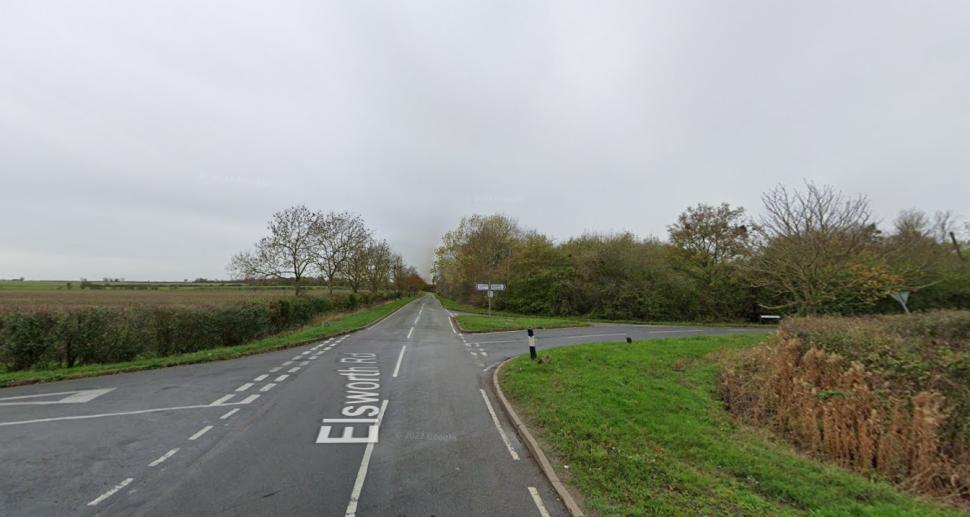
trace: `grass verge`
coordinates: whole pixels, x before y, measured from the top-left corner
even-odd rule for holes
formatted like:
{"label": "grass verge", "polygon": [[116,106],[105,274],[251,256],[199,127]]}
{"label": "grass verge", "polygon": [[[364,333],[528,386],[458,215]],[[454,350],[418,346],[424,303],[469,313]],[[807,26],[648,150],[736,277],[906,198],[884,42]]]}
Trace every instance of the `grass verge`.
{"label": "grass verge", "polygon": [[644,341],[627,344],[582,345],[548,351],[551,361],[541,365],[521,356],[503,367],[500,380],[504,389],[551,452],[560,475],[582,492],[590,509],[604,515],[960,515],[958,511],[900,492],[884,481],[874,480],[808,459],[746,426],[737,426],[714,394],[719,368],[712,353],[746,348],[764,340],[764,336],[739,334]]}
{"label": "grass verge", "polygon": [[479,315],[460,315],[455,318],[462,332],[493,332],[498,331],[521,330],[530,328],[539,329],[545,329],[569,327],[582,327],[591,326],[588,322],[571,319],[528,316],[503,316],[495,315],[491,316]]}
{"label": "grass verge", "polygon": [[280,334],[237,346],[217,348],[177,355],[140,359],[120,363],[91,365],[47,370],[32,370],[8,372],[0,372],[0,387],[112,374],[229,359],[292,347],[361,329],[386,316],[415,299],[415,297],[406,297],[359,311],[339,316],[327,321],[322,325],[318,324],[307,326],[297,330]]}
{"label": "grass verge", "polygon": [[[569,326],[589,326],[594,323],[628,324],[635,325],[678,326],[728,328],[747,328],[763,326],[772,329],[775,325],[763,325],[747,322],[701,322],[679,321],[674,322],[662,321],[616,320],[610,320],[590,318],[550,318],[539,316],[531,316],[502,311],[492,311],[493,316],[503,316],[511,318],[530,318],[560,320],[573,322]],[[487,309],[468,305],[446,298],[435,293],[437,299],[447,310],[472,314],[487,314]],[[520,330],[528,327],[520,326],[503,330]]]}

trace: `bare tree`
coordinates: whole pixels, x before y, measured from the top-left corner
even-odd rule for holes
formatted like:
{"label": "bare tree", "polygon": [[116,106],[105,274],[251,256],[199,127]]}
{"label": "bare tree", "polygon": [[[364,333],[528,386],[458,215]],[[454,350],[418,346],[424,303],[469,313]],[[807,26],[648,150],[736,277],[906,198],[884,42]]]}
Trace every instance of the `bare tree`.
{"label": "bare tree", "polygon": [[267,226],[269,234],[259,240],[251,251],[245,251],[233,256],[227,270],[235,276],[247,279],[292,279],[296,295],[301,294],[301,280],[312,272],[317,254],[315,246],[314,231],[319,216],[302,205],[297,205],[278,212],[274,213]]}
{"label": "bare tree", "polygon": [[800,313],[810,314],[825,310],[835,311],[848,310],[855,306],[870,304],[898,288],[899,279],[890,274],[876,245],[879,234],[871,215],[868,201],[865,197],[849,198],[833,188],[807,183],[804,191],[791,191],[780,185],[762,196],[765,211],[756,228],[758,251],[751,263],[752,279],[775,298],[775,303],[765,304],[770,308],[795,310]]}
{"label": "bare tree", "polygon": [[369,245],[367,252],[368,260],[366,275],[369,287],[372,292],[376,292],[383,288],[389,283],[392,263],[392,252],[389,244],[385,241],[373,242]]}
{"label": "bare tree", "polygon": [[334,281],[340,274],[345,274],[348,262],[357,250],[362,249],[371,238],[370,233],[359,215],[346,212],[330,212],[319,216],[313,231],[316,250],[315,264],[327,282],[329,291],[332,295]]}
{"label": "bare tree", "polygon": [[373,245],[373,240],[369,236],[367,241],[360,243],[359,247],[352,249],[346,263],[345,272],[353,292],[357,293],[367,279],[371,260],[370,249]]}

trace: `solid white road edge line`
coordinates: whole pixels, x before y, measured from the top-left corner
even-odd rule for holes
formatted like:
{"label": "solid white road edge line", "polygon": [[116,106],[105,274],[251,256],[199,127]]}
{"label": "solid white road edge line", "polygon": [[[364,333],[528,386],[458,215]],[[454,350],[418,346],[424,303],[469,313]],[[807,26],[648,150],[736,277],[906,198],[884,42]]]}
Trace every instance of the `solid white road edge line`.
{"label": "solid white road edge line", "polygon": [[212,425],[208,425],[203,428],[194,434],[190,437],[189,438],[190,441],[194,441],[196,440],[205,434],[213,428],[213,426]]}
{"label": "solid white road edge line", "polygon": [[175,454],[181,449],[175,448],[167,452],[163,455],[149,464],[149,467],[154,467],[162,463]]}
{"label": "solid white road edge line", "polygon": [[484,389],[480,389],[481,394],[493,421],[494,424],[511,455],[514,461],[518,461],[519,457],[517,453],[513,448],[507,435],[501,426],[496,414],[492,406]]}
{"label": "solid white road edge line", "polygon": [[[360,465],[347,509],[344,517],[355,517],[358,502],[367,473],[369,463],[375,443],[370,441],[367,445]],[[377,422],[378,432],[389,400],[383,400]]]}
{"label": "solid white road edge line", "polygon": [[392,375],[395,379],[398,375],[406,349],[406,344],[402,348]]}
{"label": "solid white road edge line", "polygon": [[234,414],[240,410],[240,408],[234,408],[219,418],[224,420],[230,417]]}
{"label": "solid white road edge line", "polygon": [[88,503],[88,506],[95,506],[106,499],[110,497],[120,490],[128,485],[133,482],[133,478],[128,478],[123,481],[117,485],[95,499]]}
{"label": "solid white road edge line", "polygon": [[528,489],[531,495],[533,500],[537,507],[541,516],[544,517],[551,517],[544,505],[540,495],[535,487],[528,486]]}

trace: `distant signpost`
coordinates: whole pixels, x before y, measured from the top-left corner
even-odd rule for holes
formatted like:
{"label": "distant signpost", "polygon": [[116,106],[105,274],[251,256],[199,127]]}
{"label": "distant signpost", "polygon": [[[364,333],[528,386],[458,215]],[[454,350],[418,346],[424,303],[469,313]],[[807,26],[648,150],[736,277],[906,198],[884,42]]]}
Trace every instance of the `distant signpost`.
{"label": "distant signpost", "polygon": [[500,283],[495,284],[483,283],[476,283],[476,291],[487,291],[488,304],[489,316],[491,316],[492,308],[492,300],[495,291],[504,291],[506,286]]}

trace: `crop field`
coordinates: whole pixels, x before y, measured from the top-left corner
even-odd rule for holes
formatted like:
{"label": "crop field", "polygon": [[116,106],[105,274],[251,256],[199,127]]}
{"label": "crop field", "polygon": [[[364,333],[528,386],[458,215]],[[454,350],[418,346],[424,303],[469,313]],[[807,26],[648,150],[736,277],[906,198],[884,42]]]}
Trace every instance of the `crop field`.
{"label": "crop field", "polygon": [[[2,282],[0,286],[0,312],[15,310],[27,310],[51,308],[151,306],[208,306],[240,302],[265,301],[293,297],[293,289],[285,286],[265,287],[231,286],[220,287],[214,286],[199,287],[146,289],[138,288],[79,289],[75,286],[69,290],[61,283],[60,288],[52,287],[53,283],[25,282],[23,286],[9,287],[20,282]],[[314,296],[329,296],[326,288],[314,287],[306,290],[307,294]],[[347,294],[348,290],[335,290],[334,294]]]}

